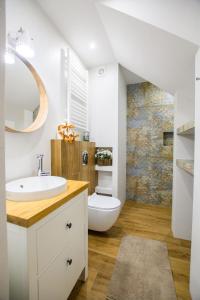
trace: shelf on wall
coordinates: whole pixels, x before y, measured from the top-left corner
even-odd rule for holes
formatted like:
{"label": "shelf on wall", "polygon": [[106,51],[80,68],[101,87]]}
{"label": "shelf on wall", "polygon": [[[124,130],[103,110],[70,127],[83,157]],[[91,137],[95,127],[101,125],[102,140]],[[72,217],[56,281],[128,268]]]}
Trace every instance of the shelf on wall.
{"label": "shelf on wall", "polygon": [[177,129],[177,134],[180,135],[194,135],[195,130],[195,126],[194,121],[190,121],[190,122],[184,124],[178,128]]}
{"label": "shelf on wall", "polygon": [[192,175],[194,174],[194,162],[195,161],[191,160],[177,159],[176,161],[176,165],[180,168],[187,172],[188,173]]}
{"label": "shelf on wall", "polygon": [[98,171],[108,172],[112,172],[113,169],[112,166],[103,166],[95,165],[95,170]]}
{"label": "shelf on wall", "polygon": [[95,191],[97,193],[105,194],[110,195],[112,195],[112,189],[113,188],[109,187],[96,186]]}

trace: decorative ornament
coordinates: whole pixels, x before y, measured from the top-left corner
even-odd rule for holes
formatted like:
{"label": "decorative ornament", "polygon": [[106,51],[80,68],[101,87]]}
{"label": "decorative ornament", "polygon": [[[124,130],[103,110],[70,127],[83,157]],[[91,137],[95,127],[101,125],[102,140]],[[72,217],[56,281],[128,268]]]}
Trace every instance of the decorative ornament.
{"label": "decorative ornament", "polygon": [[73,143],[75,141],[78,136],[74,130],[72,130],[76,127],[72,124],[68,124],[66,121],[65,123],[60,124],[57,129],[58,133],[62,140],[67,141],[65,142]]}

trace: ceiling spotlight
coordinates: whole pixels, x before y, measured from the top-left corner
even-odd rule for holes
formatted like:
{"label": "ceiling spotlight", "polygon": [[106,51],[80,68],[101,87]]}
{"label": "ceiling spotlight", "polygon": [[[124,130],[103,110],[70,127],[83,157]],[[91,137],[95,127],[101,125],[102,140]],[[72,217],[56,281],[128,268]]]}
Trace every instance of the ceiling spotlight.
{"label": "ceiling spotlight", "polygon": [[92,51],[93,50],[96,48],[96,43],[95,42],[91,42],[89,45],[89,47]]}

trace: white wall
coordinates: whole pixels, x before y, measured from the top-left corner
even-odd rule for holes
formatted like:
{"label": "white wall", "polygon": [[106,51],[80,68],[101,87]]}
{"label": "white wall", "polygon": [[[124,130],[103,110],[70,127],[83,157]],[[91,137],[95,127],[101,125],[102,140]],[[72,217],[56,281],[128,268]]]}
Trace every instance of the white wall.
{"label": "white wall", "polygon": [[126,151],[127,139],[127,90],[126,83],[124,79],[121,67],[119,65],[118,76],[118,160],[117,158],[118,166],[118,184],[117,182],[118,190],[118,196],[120,200],[124,203],[126,199],[126,159],[127,155]]}
{"label": "white wall", "polygon": [[32,175],[37,168],[36,155],[38,153],[45,153],[44,164],[44,168],[50,170],[50,139],[56,137],[56,127],[59,122],[63,121],[65,112],[64,105],[61,100],[61,83],[60,78],[61,74],[60,49],[67,47],[65,40],[61,37],[38,5],[36,1],[26,0],[6,0],[6,13],[7,31],[17,31],[20,26],[29,31],[30,35],[34,38],[33,46],[34,44],[35,56],[31,61],[31,62],[41,76],[47,91],[49,103],[49,112],[47,120],[43,128],[31,134],[18,134],[6,133],[6,179],[9,180],[20,177]]}
{"label": "white wall", "polygon": [[113,170],[112,177],[113,187],[112,185],[113,192],[113,196],[118,197],[123,202],[125,201],[126,177],[126,89],[125,82],[118,64],[115,63],[104,66],[105,72],[103,76],[98,76],[98,71],[100,67],[89,70],[89,111],[90,117],[89,121],[90,139],[95,142],[97,147],[113,147]]}
{"label": "white wall", "polygon": [[4,46],[4,42],[5,33],[4,35],[5,27],[5,0],[0,0],[0,300],[8,300],[8,282],[7,247],[6,223],[5,195],[5,179],[4,156],[4,93],[3,95],[4,89]]}
{"label": "white wall", "polygon": [[110,64],[105,66],[105,74],[102,76],[98,76],[98,71],[99,67],[89,70],[89,112],[90,116],[89,120],[90,136],[91,141],[95,141],[97,147],[103,146],[108,147],[113,147],[115,144],[115,137],[117,133],[117,127],[116,129],[117,122],[116,118],[117,114],[118,81],[118,64]]}
{"label": "white wall", "polygon": [[189,240],[191,239],[192,221],[193,197],[193,176],[187,173],[183,170],[176,166],[176,159],[185,159],[194,160],[194,138],[187,136],[181,136],[176,134],[177,128],[187,122],[194,120],[195,103],[194,102],[194,93],[195,89],[194,84],[194,66],[193,68],[193,72],[191,72],[191,81],[185,86],[180,90],[176,93],[175,101],[174,126],[174,151],[173,186],[172,216],[172,230],[175,237]]}
{"label": "white wall", "polygon": [[[200,300],[200,287],[199,283],[200,269],[200,181],[199,183],[200,177],[200,82],[198,79],[195,86],[195,156],[194,179],[194,190],[193,209],[192,232],[192,241],[191,260],[190,283],[190,289],[193,300]],[[199,48],[196,58],[196,77],[200,77],[200,50]]]}
{"label": "white wall", "polygon": [[102,76],[98,76],[98,71],[102,66],[89,70],[89,116],[90,114],[89,122],[90,140],[96,142],[97,147],[113,147],[113,161],[112,184],[112,194],[117,197],[117,190],[118,172],[117,157],[118,153],[117,148],[117,139],[118,121],[117,117],[118,111],[118,66],[115,62],[115,64],[110,64],[102,67],[106,70]]}

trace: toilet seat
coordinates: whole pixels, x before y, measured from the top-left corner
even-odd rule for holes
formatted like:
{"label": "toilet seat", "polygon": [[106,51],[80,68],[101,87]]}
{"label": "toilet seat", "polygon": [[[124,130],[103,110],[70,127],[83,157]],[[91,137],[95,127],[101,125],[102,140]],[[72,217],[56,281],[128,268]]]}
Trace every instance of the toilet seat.
{"label": "toilet seat", "polygon": [[94,194],[88,197],[88,207],[91,208],[101,210],[109,210],[118,209],[121,205],[121,203],[119,199],[113,197],[101,195],[97,195],[95,192]]}

